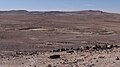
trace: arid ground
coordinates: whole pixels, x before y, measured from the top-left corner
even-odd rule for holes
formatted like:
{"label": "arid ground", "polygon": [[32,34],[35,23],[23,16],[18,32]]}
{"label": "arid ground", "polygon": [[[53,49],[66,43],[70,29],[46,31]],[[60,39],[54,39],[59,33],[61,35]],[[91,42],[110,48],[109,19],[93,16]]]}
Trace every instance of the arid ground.
{"label": "arid ground", "polygon": [[[0,11],[0,67],[120,67],[120,47],[119,49],[120,43],[120,14],[110,13],[94,10],[79,11],[67,12],[54,11],[48,12],[40,12],[34,11],[36,12],[30,12],[22,10],[17,10],[19,11]],[[57,57],[53,56],[57,55]],[[53,57],[51,58],[52,55]]]}

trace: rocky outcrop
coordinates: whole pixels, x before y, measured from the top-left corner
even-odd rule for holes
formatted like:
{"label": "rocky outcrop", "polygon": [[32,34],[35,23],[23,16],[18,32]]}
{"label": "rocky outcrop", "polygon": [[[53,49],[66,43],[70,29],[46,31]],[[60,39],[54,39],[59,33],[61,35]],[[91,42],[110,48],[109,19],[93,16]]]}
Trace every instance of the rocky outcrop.
{"label": "rocky outcrop", "polygon": [[93,50],[91,51],[95,50],[93,51],[106,50],[115,48],[119,48],[120,46],[116,45],[108,44],[104,44],[102,45],[87,46],[83,46],[76,48],[66,48],[56,49],[51,52],[62,52],[66,51],[67,53],[71,53],[75,51],[80,51],[83,52],[81,51],[91,50],[89,51]]}

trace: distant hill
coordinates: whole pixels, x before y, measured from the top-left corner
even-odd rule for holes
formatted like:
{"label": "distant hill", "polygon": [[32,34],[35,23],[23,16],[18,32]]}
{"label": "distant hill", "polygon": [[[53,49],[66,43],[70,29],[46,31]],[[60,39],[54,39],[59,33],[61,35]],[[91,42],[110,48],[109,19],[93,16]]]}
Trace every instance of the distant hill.
{"label": "distant hill", "polygon": [[11,10],[9,11],[0,11],[0,14],[25,14],[30,12],[26,10]]}

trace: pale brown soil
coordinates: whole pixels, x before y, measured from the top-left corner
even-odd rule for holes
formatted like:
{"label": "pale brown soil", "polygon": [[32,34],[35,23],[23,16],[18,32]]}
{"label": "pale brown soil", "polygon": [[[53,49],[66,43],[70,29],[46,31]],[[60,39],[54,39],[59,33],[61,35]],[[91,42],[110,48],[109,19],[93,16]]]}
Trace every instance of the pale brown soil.
{"label": "pale brown soil", "polygon": [[[49,64],[53,66],[62,67],[66,66],[67,67],[91,67],[88,65],[93,65],[93,67],[120,67],[119,61],[115,60],[116,56],[120,56],[119,49],[115,49],[116,52],[112,52],[108,53],[104,52],[95,52],[91,53],[87,52],[82,53],[76,52],[72,54],[67,54],[64,52],[59,52],[57,53],[62,55],[62,58],[58,59],[52,60],[47,57],[50,55],[55,53],[53,52],[49,52],[55,49],[64,48],[75,48],[83,46],[92,46],[97,44],[98,43],[105,43],[115,45],[120,45],[120,14],[116,14],[103,12],[91,11],[86,11],[78,12],[80,11],[76,12],[60,13],[55,12],[51,13],[43,13],[37,14],[23,13],[17,14],[19,13],[1,13],[0,11],[0,50],[3,54],[4,52],[6,56],[7,54],[9,58],[5,57],[6,58],[0,58],[0,67],[36,67],[44,67],[48,65]],[[8,55],[15,52],[17,51],[37,51],[42,54],[37,55],[33,56],[30,56],[12,57]],[[104,60],[103,58],[98,58],[100,56],[105,56]],[[77,59],[81,61],[76,62],[75,59]],[[88,58],[84,58],[85,56],[89,56]],[[81,60],[83,58],[84,61]],[[93,58],[97,58],[97,59],[93,59]],[[80,55],[84,54],[83,55],[83,56]],[[95,61],[99,60],[98,61],[98,62]]]}

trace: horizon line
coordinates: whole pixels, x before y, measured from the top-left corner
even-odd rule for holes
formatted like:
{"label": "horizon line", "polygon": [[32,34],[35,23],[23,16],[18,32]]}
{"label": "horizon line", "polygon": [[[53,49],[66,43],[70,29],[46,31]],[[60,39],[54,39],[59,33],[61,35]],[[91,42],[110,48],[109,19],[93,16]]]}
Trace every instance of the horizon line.
{"label": "horizon line", "polygon": [[0,9],[0,11],[10,11],[14,10],[12,11],[16,10],[15,11],[19,10],[23,10],[32,12],[33,11],[43,12],[54,11],[61,11],[66,12],[79,11],[87,11],[91,10],[96,11],[101,11],[111,13],[120,13],[120,12],[110,11],[106,10],[94,9],[87,9],[75,10],[56,10],[58,9],[54,10],[56,9],[46,10],[35,10],[23,9]]}

